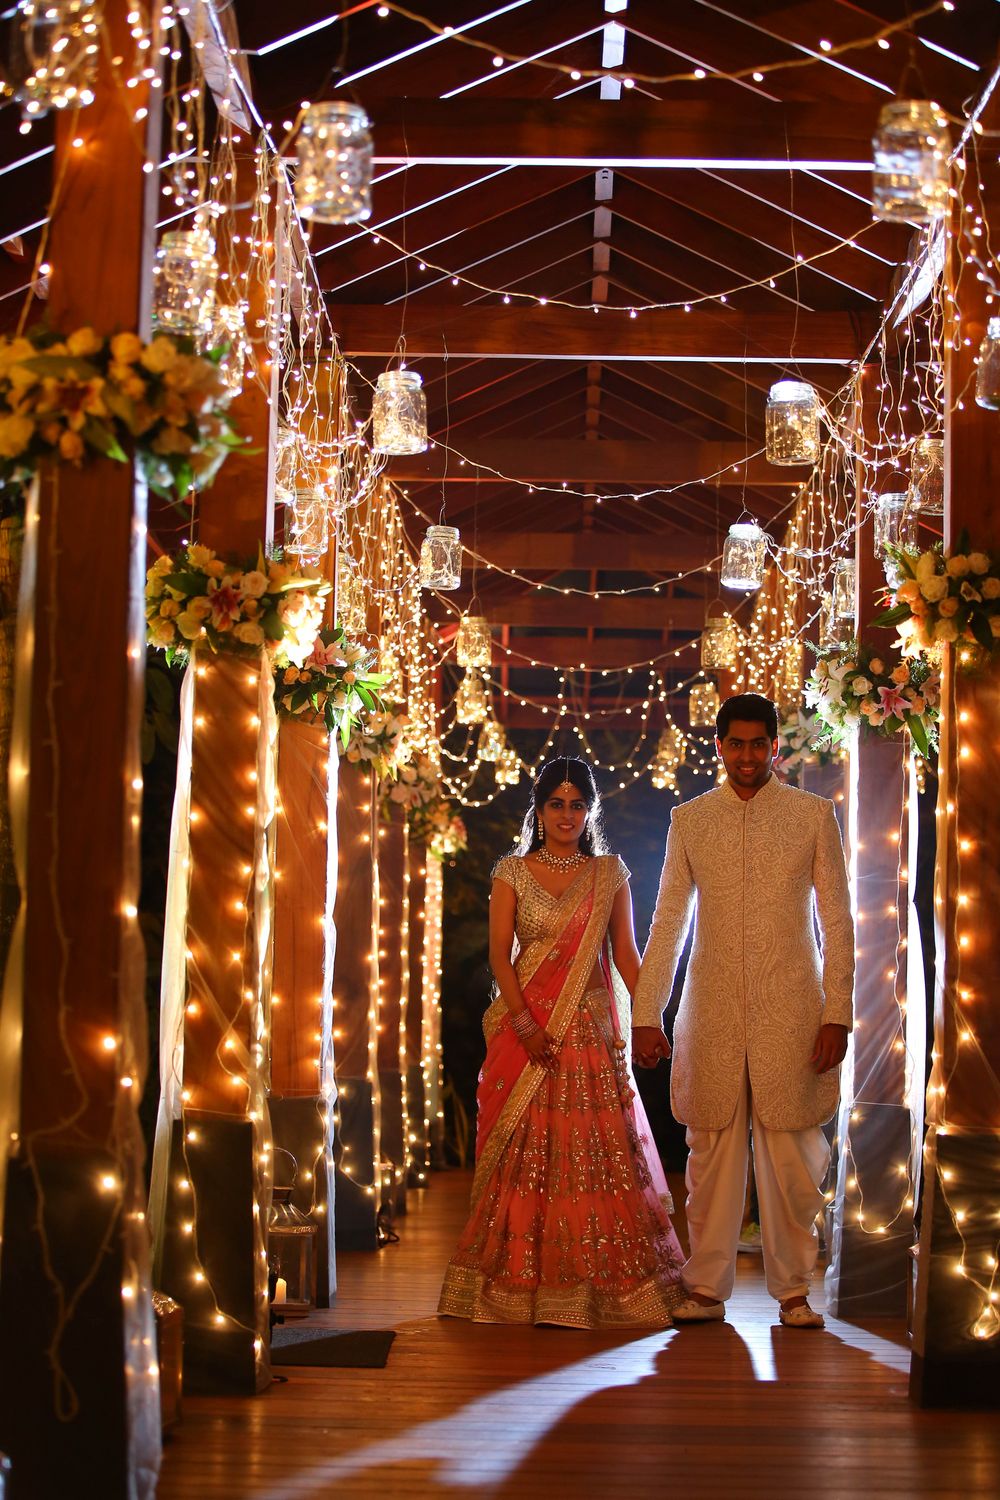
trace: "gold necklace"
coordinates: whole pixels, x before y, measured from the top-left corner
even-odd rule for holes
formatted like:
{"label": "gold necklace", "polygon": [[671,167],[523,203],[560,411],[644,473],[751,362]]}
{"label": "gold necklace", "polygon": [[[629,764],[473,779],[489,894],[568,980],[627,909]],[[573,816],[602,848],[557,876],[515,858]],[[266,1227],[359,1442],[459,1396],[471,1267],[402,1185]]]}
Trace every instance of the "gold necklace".
{"label": "gold necklace", "polygon": [[589,857],[578,850],[568,856],[556,856],[550,853],[546,848],[542,847],[535,851],[537,859],[542,863],[559,872],[566,873],[584,862]]}

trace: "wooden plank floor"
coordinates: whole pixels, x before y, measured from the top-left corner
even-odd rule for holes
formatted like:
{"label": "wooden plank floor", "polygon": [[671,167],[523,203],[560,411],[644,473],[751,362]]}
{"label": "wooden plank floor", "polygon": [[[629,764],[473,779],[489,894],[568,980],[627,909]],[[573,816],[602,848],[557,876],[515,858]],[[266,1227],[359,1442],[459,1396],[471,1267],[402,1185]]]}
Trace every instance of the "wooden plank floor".
{"label": "wooden plank floor", "polygon": [[322,1497],[411,1497],[466,1496],[614,1500],[653,1497],[882,1497],[1000,1496],[1000,1424],[992,1413],[917,1412],[906,1399],[908,1356],[902,1324],[888,1320],[861,1328],[832,1320],[823,1334],[784,1330],[777,1325],[756,1258],[743,1256],[728,1323],[641,1335],[473,1325],[434,1317],[442,1270],[465,1216],[470,1178],[456,1173],[436,1176],[400,1225],[401,1242],[376,1254],[341,1256],[339,1305],[316,1319],[336,1328],[396,1328],[397,1336],[385,1370],[287,1369],[288,1381],[255,1398],[187,1398],[182,1426],[166,1445],[159,1500],[318,1500]]}

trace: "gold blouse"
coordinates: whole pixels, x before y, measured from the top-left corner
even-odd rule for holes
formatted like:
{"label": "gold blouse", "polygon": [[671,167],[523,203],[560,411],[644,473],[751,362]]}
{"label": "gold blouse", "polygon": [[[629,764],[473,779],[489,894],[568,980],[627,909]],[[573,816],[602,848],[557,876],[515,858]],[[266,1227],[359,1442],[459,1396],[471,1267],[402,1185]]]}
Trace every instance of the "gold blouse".
{"label": "gold blouse", "polygon": [[521,952],[532,942],[554,940],[561,932],[559,909],[569,891],[579,886],[580,896],[594,880],[594,864],[599,859],[612,859],[618,867],[618,877],[615,883],[615,891],[630,878],[630,872],[618,855],[593,856],[580,870],[568,888],[557,897],[541,886],[522,856],[510,855],[498,862],[493,878],[502,880],[514,890],[516,896],[515,933]]}

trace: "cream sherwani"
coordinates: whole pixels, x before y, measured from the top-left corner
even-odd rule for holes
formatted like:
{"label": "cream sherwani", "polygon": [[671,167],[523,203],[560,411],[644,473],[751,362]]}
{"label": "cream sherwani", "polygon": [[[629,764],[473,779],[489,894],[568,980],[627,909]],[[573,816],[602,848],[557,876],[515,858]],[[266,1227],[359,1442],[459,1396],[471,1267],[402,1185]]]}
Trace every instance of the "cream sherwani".
{"label": "cream sherwani", "polygon": [[724,1300],[731,1288],[746,1178],[748,1131],[752,1128],[768,1287],[780,1299],[805,1291],[816,1255],[813,1230],[828,1154],[818,1126],[834,1114],[839,1088],[838,1070],[817,1077],[808,1063],[821,1023],[852,1024],[854,934],[846,866],[832,802],[779,783],[773,775],[753,797],[743,801],[728,783],[674,809],[653,922],[635,994],[633,1026],[659,1026],[692,915],[695,923],[691,955],[674,1030],[671,1101],[675,1117],[688,1126],[688,1213],[693,1253],[684,1274],[687,1287]]}

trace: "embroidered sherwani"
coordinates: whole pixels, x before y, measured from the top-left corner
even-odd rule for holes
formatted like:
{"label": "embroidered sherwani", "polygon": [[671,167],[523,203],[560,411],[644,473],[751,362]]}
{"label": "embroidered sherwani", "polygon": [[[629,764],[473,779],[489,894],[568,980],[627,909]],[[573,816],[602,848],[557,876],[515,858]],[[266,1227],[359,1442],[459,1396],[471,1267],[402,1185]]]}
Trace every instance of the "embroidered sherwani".
{"label": "embroidered sherwani", "polygon": [[694,921],[692,949],[674,1030],[670,1101],[676,1118],[688,1126],[687,1213],[692,1253],[683,1270],[687,1288],[724,1302],[733,1289],[751,1130],[767,1287],[778,1300],[806,1293],[816,1257],[814,1220],[823,1202],[820,1188],[830,1157],[820,1126],[837,1108],[839,1069],[817,1076],[809,1061],[822,1023],[852,1026],[854,933],[845,860],[832,802],[778,783],[773,775],[753,797],[744,801],[727,783],[674,809],[656,908],[636,990],[632,1024],[659,1027],[690,921]]}

